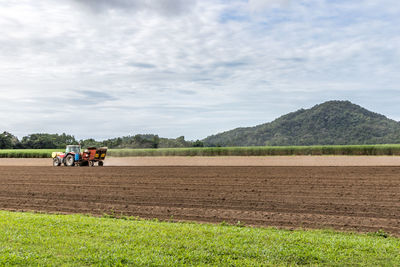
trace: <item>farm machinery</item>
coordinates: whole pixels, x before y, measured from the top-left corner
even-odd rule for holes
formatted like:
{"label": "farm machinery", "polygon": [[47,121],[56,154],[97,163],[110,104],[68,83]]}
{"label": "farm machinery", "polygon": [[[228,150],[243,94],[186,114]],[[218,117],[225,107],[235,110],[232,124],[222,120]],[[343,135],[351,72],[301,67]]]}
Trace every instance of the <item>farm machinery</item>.
{"label": "farm machinery", "polygon": [[52,154],[53,162],[53,166],[59,166],[63,164],[65,166],[103,166],[107,150],[107,147],[95,148],[97,147],[90,147],[82,151],[81,146],[79,145],[67,145],[65,153],[61,152],[53,152]]}

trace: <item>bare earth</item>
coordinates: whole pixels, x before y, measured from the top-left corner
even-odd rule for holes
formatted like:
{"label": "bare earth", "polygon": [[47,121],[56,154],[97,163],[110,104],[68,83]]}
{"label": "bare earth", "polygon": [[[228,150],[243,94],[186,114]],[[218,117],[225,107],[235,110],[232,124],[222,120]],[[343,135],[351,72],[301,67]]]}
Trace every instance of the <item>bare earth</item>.
{"label": "bare earth", "polygon": [[[105,166],[400,166],[400,156],[270,156],[264,157],[260,156],[246,157],[234,156],[236,157],[107,157],[105,161]],[[51,159],[16,159],[0,158],[0,166],[51,166]]]}
{"label": "bare earth", "polygon": [[[290,228],[332,228],[341,230],[374,231],[381,229],[400,237],[400,169],[398,157],[297,157],[205,158],[107,158],[108,167],[50,167],[51,159],[42,159],[36,160],[0,159],[0,191],[0,210],[35,211],[69,213],[89,213],[95,215],[111,213],[150,218],[197,221],[202,222],[241,222],[250,225]],[[144,162],[149,165],[157,163],[181,166],[121,166],[139,164]],[[378,161],[374,164],[394,166],[364,166],[374,159]],[[212,166],[224,163],[228,165],[254,165],[252,166]],[[279,164],[282,166],[256,166],[256,164]],[[34,163],[48,166],[21,166]],[[284,166],[290,164],[315,166]],[[198,164],[210,166],[193,166]]]}

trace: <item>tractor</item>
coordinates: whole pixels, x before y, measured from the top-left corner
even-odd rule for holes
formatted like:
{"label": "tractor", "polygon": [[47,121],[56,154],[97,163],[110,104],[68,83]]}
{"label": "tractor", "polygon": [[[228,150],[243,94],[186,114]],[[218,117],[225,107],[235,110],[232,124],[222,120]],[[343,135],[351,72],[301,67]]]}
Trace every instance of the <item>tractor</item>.
{"label": "tractor", "polygon": [[81,152],[81,145],[67,145],[65,153],[61,152],[53,152],[52,154],[53,162],[53,166],[59,166],[63,164],[65,166],[96,166],[94,165],[102,166],[104,165],[104,161],[107,151],[107,147],[95,148],[97,147],[90,147],[86,149]]}

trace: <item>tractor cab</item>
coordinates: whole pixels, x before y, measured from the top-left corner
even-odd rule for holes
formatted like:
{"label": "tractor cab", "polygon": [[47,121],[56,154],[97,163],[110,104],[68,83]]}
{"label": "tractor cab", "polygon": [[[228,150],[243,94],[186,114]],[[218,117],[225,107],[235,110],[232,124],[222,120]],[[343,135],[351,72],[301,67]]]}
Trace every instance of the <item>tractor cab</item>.
{"label": "tractor cab", "polygon": [[67,145],[65,154],[71,153],[80,154],[81,152],[81,146],[79,145]]}

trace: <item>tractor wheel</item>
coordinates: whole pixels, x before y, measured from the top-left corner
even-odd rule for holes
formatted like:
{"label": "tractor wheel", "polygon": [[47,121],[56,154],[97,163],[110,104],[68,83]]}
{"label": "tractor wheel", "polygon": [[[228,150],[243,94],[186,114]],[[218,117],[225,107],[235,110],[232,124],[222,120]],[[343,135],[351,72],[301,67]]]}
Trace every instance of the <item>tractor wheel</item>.
{"label": "tractor wheel", "polygon": [[67,156],[65,160],[65,162],[66,166],[73,166],[75,165],[74,156],[75,155],[71,155],[71,154]]}
{"label": "tractor wheel", "polygon": [[93,167],[94,165],[94,161],[89,161],[88,164],[89,167]]}
{"label": "tractor wheel", "polygon": [[53,166],[60,166],[61,164],[60,159],[59,161],[59,157],[58,159],[57,157],[53,159]]}
{"label": "tractor wheel", "polygon": [[103,161],[99,161],[98,163],[98,167],[99,165],[100,167],[104,165]]}

